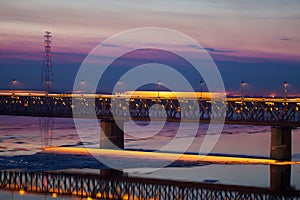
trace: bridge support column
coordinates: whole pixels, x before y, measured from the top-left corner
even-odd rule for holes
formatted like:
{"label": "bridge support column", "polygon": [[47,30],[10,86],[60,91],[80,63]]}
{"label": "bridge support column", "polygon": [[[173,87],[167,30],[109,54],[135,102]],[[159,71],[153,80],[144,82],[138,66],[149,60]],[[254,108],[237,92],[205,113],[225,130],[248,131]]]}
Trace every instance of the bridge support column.
{"label": "bridge support column", "polygon": [[271,144],[270,155],[271,159],[282,160],[286,161],[290,161],[291,159],[291,128],[289,127],[272,127],[271,130]]}
{"label": "bridge support column", "polygon": [[101,169],[100,172],[100,176],[116,177],[122,177],[124,175],[123,171],[118,170],[114,169]]}
{"label": "bridge support column", "polygon": [[291,165],[270,165],[270,189],[275,192],[286,191],[284,190],[289,190],[291,186],[290,184],[291,180]]}
{"label": "bridge support column", "polygon": [[[124,149],[124,122],[122,122],[118,121],[118,124],[113,120],[101,120],[100,124],[101,128],[100,143],[100,148],[103,149],[116,149],[121,148],[119,149]],[[118,125],[119,123],[119,125],[123,127],[120,127]]]}

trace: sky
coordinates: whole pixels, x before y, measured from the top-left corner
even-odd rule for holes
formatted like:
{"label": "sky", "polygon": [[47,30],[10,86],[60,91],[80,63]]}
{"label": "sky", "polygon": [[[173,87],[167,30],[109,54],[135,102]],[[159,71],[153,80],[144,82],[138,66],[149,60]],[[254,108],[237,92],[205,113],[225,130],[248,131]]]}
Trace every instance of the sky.
{"label": "sky", "polygon": [[[245,95],[270,95],[283,96],[283,82],[288,81],[288,95],[300,95],[300,40],[300,1],[296,0],[283,1],[279,0],[252,0],[217,0],[204,1],[188,0],[184,1],[176,0],[155,0],[151,1],[123,0],[106,1],[98,0],[47,0],[43,1],[35,0],[0,0],[0,89],[12,89],[12,80],[17,79],[16,89],[40,89],[43,60],[43,35],[45,30],[51,30],[53,35],[52,49],[53,53],[52,57],[54,82],[53,87],[56,91],[64,91],[72,89],[76,74],[82,62],[92,49],[102,41],[111,36],[130,29],[145,27],[161,27],[175,30],[187,35],[203,46],[213,59],[219,69],[228,93],[237,95],[241,93],[241,80],[246,81]],[[194,77],[190,71],[193,87],[197,88],[201,77]],[[115,71],[123,66],[117,65]],[[186,66],[176,66],[184,68]]]}

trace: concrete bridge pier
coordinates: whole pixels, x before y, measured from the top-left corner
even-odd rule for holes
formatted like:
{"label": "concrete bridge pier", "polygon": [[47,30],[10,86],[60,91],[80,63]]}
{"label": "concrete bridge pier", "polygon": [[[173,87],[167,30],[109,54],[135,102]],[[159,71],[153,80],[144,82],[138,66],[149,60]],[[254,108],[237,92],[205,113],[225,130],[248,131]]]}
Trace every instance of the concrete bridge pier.
{"label": "concrete bridge pier", "polygon": [[[283,161],[290,161],[291,159],[292,151],[291,153],[292,142],[291,144],[292,138],[291,132],[292,128],[290,127],[275,126],[271,127],[271,141],[270,158],[273,159]],[[279,192],[289,190],[291,186],[290,187],[291,179],[291,165],[270,165],[270,189],[275,192]]]}
{"label": "concrete bridge pier", "polygon": [[[101,120],[100,125],[101,129],[100,142],[100,148],[103,149],[124,149],[124,122],[122,121],[118,121],[118,125],[115,121],[116,120]],[[120,125],[121,127],[117,126]]]}
{"label": "concrete bridge pier", "polygon": [[291,165],[270,165],[270,190],[276,192],[281,192],[286,191],[291,189],[291,184],[290,186],[291,180]]}
{"label": "concrete bridge pier", "polygon": [[124,171],[113,169],[101,169],[100,172],[100,176],[115,177],[121,177],[126,175],[122,172]]}
{"label": "concrete bridge pier", "polygon": [[273,126],[272,128],[271,126],[271,141],[270,158],[272,159],[284,161],[290,161],[291,159],[291,134],[291,127],[280,127],[282,126],[277,127]]}

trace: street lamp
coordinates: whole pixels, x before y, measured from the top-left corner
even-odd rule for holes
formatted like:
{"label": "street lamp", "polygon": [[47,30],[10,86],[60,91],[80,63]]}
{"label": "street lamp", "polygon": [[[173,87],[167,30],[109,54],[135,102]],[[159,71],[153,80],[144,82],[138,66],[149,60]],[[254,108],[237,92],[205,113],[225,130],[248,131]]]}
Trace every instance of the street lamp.
{"label": "street lamp", "polygon": [[13,95],[15,95],[15,91],[16,85],[17,82],[15,78],[12,80],[13,88]]}
{"label": "street lamp", "polygon": [[246,82],[244,82],[243,79],[241,83],[242,94],[241,97],[243,101],[244,99],[244,93]]}
{"label": "street lamp", "polygon": [[84,87],[86,83],[84,80],[81,80],[80,82],[81,88],[80,89],[81,91],[79,92],[84,93],[85,91],[85,87]]}
{"label": "street lamp", "polygon": [[121,95],[122,93],[122,86],[123,82],[122,81],[118,81],[116,85],[116,89],[115,94]]}
{"label": "street lamp", "polygon": [[202,99],[203,87],[203,81],[201,79],[200,84],[200,99]]}
{"label": "street lamp", "polygon": [[288,99],[287,98],[287,88],[288,82],[286,81],[285,80],[283,84],[284,88],[284,100]]}
{"label": "street lamp", "polygon": [[48,80],[47,79],[45,83],[46,85],[46,91],[45,92],[47,97],[49,93],[50,81]]}
{"label": "street lamp", "polygon": [[161,82],[159,80],[157,84],[158,98],[160,98],[160,94],[159,96]]}

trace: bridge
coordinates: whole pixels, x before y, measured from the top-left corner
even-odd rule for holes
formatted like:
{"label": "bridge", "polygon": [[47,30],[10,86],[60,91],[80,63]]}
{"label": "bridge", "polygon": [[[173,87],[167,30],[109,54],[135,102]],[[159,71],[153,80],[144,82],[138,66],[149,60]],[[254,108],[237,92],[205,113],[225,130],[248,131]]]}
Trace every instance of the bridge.
{"label": "bridge", "polygon": [[[214,102],[210,99],[198,99],[186,98],[182,99],[158,97],[121,96],[109,95],[93,95],[51,94],[47,95],[43,94],[7,95],[0,94],[0,111],[2,115],[46,116],[49,117],[73,117],[74,99],[77,105],[76,114],[85,117],[91,117],[96,113],[97,117],[101,119],[111,120],[115,118],[121,119],[125,119],[129,117],[134,120],[150,120],[160,120],[164,118],[168,121],[173,122],[179,122],[183,120],[191,122],[209,123],[212,116],[212,103],[217,106],[215,110],[221,112],[226,111],[225,123],[230,124],[242,124],[272,126],[281,126],[294,128],[300,126],[300,98],[291,99],[275,98],[230,98],[224,99],[222,103]],[[166,113],[161,113],[159,109],[150,109],[155,104],[160,104]],[[196,112],[199,105],[199,113]]]}
{"label": "bridge", "polygon": [[[245,186],[226,185],[211,183],[200,183],[192,182],[145,178],[131,177],[122,174],[122,172],[113,170],[106,171],[100,170],[99,174],[85,174],[65,172],[32,172],[10,171],[0,171],[0,189],[5,190],[18,191],[22,193],[28,192],[30,193],[51,194],[57,198],[57,195],[72,196],[76,196],[81,198],[96,199],[126,199],[130,200],[141,199],[155,199],[159,200],[174,199],[185,199],[189,200],[196,199],[247,199],[251,200],[262,199],[300,199],[300,191],[293,190],[277,192],[273,190],[272,179],[276,179],[276,176],[281,176],[282,169],[271,169],[271,188],[264,188]],[[289,166],[270,166],[273,167],[291,167]]]}
{"label": "bridge", "polygon": [[[255,125],[271,126],[271,138],[270,157],[273,159],[287,161],[291,160],[291,130],[300,126],[300,99],[272,98],[231,98],[223,99],[222,102],[213,102],[213,100],[208,98],[184,98],[178,99],[171,97],[166,97],[128,96],[84,94],[62,94],[26,93],[2,94],[0,96],[0,115],[7,115],[37,116],[48,117],[73,117],[73,113],[77,116],[85,118],[96,117],[100,119],[101,132],[100,143],[101,148],[124,148],[124,132],[117,126],[128,120],[140,120],[144,121],[155,120],[164,120],[172,122],[179,122],[208,123],[214,118],[218,124],[218,116],[226,112],[225,123],[230,124]],[[290,183],[290,170],[287,170],[284,177],[274,178],[274,184],[278,190],[288,187]],[[212,111],[213,104],[215,107],[214,117]],[[119,120],[117,125],[115,120]],[[225,191],[220,192],[225,195]]]}
{"label": "bridge", "polygon": [[[218,116],[226,112],[225,123],[230,124],[262,125],[267,126],[271,126],[271,139],[270,158],[278,160],[291,160],[291,130],[300,126],[300,99],[296,98],[292,99],[280,98],[231,98],[223,99],[222,102],[215,102],[211,99],[195,98],[184,98],[178,99],[171,97],[158,97],[136,96],[132,95],[128,96],[124,96],[92,94],[56,94],[34,93],[0,93],[0,115],[7,115],[39,116],[52,117],[73,117],[73,111],[76,116],[85,117],[96,117],[101,119],[100,125],[102,129],[100,143],[103,148],[112,148],[111,144],[120,148],[124,148],[124,133],[118,126],[115,121],[116,120],[123,122],[130,119],[146,121],[153,120],[164,120],[172,122],[179,122],[183,121],[190,122],[209,123],[214,116],[215,123],[218,123]],[[212,111],[212,106],[215,106],[214,113]]]}

